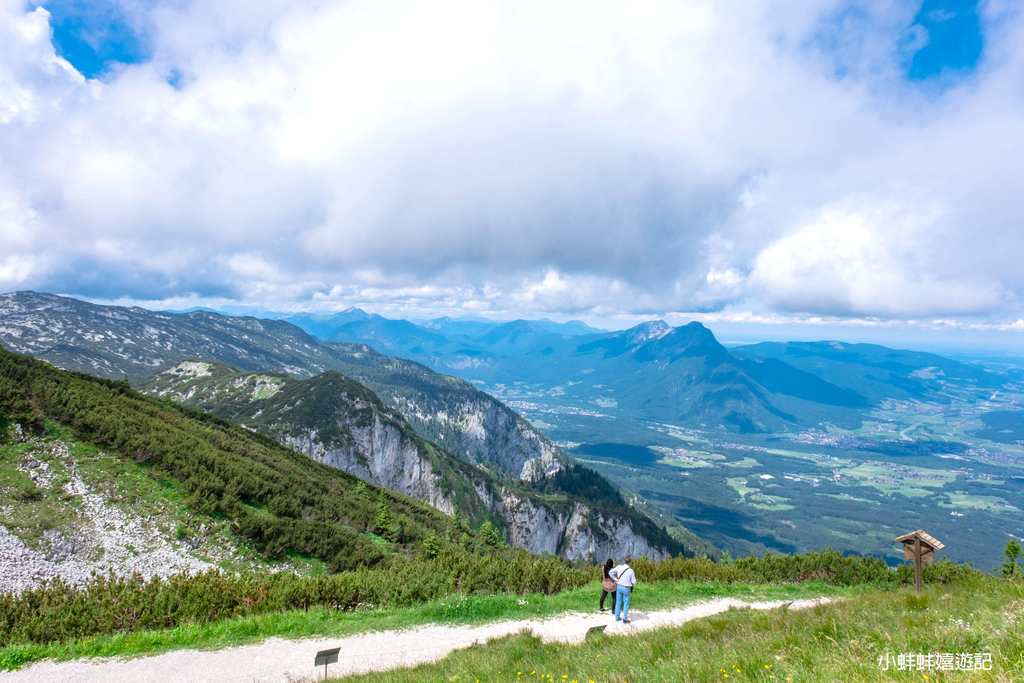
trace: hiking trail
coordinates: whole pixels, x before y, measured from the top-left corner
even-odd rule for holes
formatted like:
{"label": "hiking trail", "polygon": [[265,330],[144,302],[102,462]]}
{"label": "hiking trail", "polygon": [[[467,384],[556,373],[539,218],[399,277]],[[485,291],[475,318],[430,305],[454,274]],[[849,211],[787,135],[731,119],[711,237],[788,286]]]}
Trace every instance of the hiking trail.
{"label": "hiking trail", "polygon": [[649,612],[630,610],[631,624],[616,623],[610,613],[569,613],[542,620],[501,621],[483,625],[450,626],[433,624],[397,631],[373,632],[343,637],[291,640],[271,638],[261,643],[212,651],[181,650],[129,659],[115,658],[80,659],[64,662],[42,661],[15,671],[0,672],[0,683],[26,683],[42,681],[60,681],[64,683],[133,683],[153,681],[164,683],[294,683],[323,679],[324,669],[312,666],[317,650],[341,647],[338,663],[329,665],[328,673],[331,677],[409,667],[439,660],[456,650],[527,630],[546,642],[580,643],[591,628],[605,626],[605,635],[622,636],[683,623],[724,612],[731,608],[773,609],[785,606],[793,610],[810,608],[832,602],[827,598],[747,603],[733,598],[723,598],[674,609]]}

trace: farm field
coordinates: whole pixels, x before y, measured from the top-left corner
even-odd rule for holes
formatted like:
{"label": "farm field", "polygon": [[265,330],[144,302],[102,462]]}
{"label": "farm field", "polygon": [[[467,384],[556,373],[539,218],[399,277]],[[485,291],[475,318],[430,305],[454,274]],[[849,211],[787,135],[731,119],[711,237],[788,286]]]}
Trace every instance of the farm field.
{"label": "farm field", "polygon": [[1011,440],[1014,412],[1024,401],[1024,395],[1014,383],[1010,390],[984,394],[947,383],[940,401],[885,400],[855,429],[825,423],[797,433],[724,435],[667,424],[639,421],[594,404],[573,407],[540,386],[517,385],[517,408],[558,444],[617,483],[647,499],[669,515],[736,556],[768,551],[795,552],[830,546],[846,551],[881,555],[894,564],[902,561],[902,554],[891,539],[915,528],[924,528],[947,544],[946,555],[957,561],[972,561],[982,569],[991,570],[1007,537],[1024,535],[1024,444]]}

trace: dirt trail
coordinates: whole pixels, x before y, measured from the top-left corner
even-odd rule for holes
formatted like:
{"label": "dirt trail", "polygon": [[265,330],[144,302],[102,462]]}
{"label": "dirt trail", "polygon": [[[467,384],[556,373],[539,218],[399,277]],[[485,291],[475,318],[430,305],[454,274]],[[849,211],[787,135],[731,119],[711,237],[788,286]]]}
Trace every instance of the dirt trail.
{"label": "dirt trail", "polygon": [[[0,672],[0,683],[23,683],[46,681],[69,683],[134,683],[156,681],[163,683],[284,683],[322,679],[324,670],[313,667],[314,654],[321,649],[341,647],[338,663],[329,666],[330,676],[378,671],[435,661],[458,649],[523,631],[530,631],[545,642],[580,643],[591,628],[605,626],[607,635],[624,635],[674,625],[723,612],[731,608],[773,609],[788,604],[782,601],[747,603],[735,599],[726,598],[665,611],[631,611],[631,624],[616,623],[609,614],[568,614],[545,620],[504,621],[480,626],[454,626],[432,625],[401,631],[378,632],[346,637],[295,641],[272,638],[260,644],[213,651],[179,651],[131,660],[111,659],[77,660],[63,663],[43,662],[12,672]],[[788,609],[803,609],[830,602],[827,598],[791,602]]]}

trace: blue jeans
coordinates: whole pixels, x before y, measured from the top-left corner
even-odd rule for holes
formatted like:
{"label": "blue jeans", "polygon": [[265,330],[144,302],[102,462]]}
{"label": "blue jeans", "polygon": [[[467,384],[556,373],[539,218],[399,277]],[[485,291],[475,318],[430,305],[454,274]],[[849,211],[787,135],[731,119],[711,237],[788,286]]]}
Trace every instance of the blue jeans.
{"label": "blue jeans", "polygon": [[628,615],[631,592],[631,588],[619,585],[617,588],[614,613],[617,620],[620,618],[620,610],[622,620],[628,619]]}

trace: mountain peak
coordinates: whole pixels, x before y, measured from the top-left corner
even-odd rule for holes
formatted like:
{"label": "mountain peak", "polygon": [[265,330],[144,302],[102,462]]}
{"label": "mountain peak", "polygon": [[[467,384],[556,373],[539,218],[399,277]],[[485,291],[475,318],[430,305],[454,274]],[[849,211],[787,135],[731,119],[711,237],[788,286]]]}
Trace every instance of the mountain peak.
{"label": "mountain peak", "polygon": [[556,334],[575,336],[592,334],[606,332],[598,328],[592,327],[578,320],[570,320],[563,323],[559,323],[548,318],[542,318],[534,321],[534,324],[548,332]]}
{"label": "mountain peak", "polygon": [[421,326],[428,329],[440,329],[443,325],[455,322],[454,319],[449,316],[445,316],[439,318],[431,319],[424,322],[420,323]]}
{"label": "mountain peak", "polygon": [[541,336],[551,334],[532,321],[519,319],[500,324],[488,331],[484,336],[479,338],[480,342],[491,345],[501,343],[514,343],[523,338]]}
{"label": "mountain peak", "polygon": [[665,350],[672,349],[674,353],[681,353],[685,355],[715,355],[719,356],[728,355],[727,351],[718,341],[712,332],[698,321],[693,321],[687,324],[672,328],[663,336],[660,344]]}
{"label": "mountain peak", "polygon": [[664,321],[660,320],[647,321],[626,330],[625,335],[629,342],[634,343],[641,343],[659,339],[671,332],[673,328]]}
{"label": "mountain peak", "polygon": [[371,315],[362,309],[355,307],[350,307],[340,312],[338,315],[345,316],[351,320],[368,319],[372,317]]}

